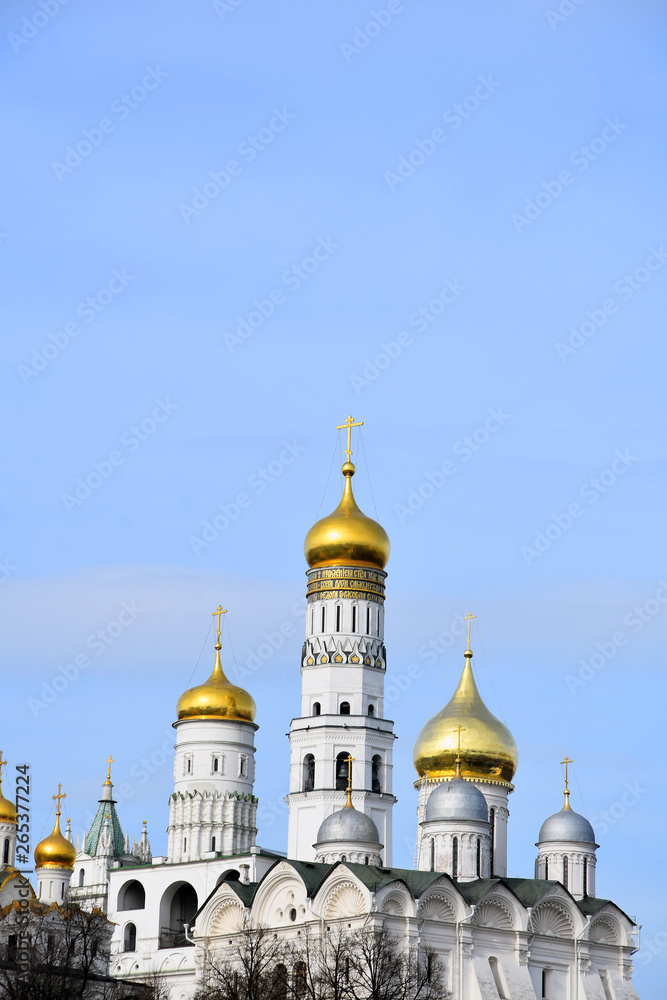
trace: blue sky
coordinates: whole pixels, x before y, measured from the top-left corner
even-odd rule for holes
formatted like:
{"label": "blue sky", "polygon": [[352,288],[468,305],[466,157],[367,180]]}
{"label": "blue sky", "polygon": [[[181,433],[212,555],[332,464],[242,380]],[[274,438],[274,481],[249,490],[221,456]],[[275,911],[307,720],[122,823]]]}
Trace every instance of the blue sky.
{"label": "blue sky", "polygon": [[[665,10],[658,2],[540,2],[270,3],[266,1],[84,4],[12,0],[1,9],[4,160],[0,246],[5,280],[0,405],[4,419],[1,571],[5,721],[2,747],[11,764],[32,763],[34,842],[49,825],[50,797],[62,780],[74,828],[88,824],[111,752],[117,785],[127,784],[120,820],[137,836],[146,817],[156,854],[165,848],[175,702],[192,677],[216,604],[226,605],[237,663],[258,704],[258,791],[263,807],[260,843],[285,847],[288,720],[298,712],[305,533],[320,509],[339,423],[350,413],[365,422],[356,488],[361,507],[381,519],[392,540],[387,610],[389,708],[396,724],[395,864],[411,866],[416,804],[410,750],[422,723],[450,698],[463,652],[448,645],[450,623],[471,609],[478,615],[475,664],[485,699],[513,730],[521,755],[510,819],[510,869],[530,876],[539,825],[560,803],[560,765],[566,753],[575,759],[573,805],[592,819],[599,835],[598,889],[644,924],[635,980],[643,1000],[658,999],[667,971],[664,852],[650,841],[663,820],[665,577],[664,313],[667,266],[664,186]],[[246,666],[251,653],[287,622],[295,631],[258,670]],[[44,709],[33,704],[77,656],[88,661]],[[341,483],[333,473],[320,512],[334,507]],[[212,661],[210,641],[193,675],[204,678]]]}

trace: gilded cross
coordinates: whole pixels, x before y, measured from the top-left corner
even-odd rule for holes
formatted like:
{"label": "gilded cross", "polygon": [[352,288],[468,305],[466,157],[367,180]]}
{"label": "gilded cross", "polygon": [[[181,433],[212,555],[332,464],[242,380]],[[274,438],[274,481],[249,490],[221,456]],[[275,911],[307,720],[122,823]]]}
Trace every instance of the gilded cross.
{"label": "gilded cross", "polygon": [[60,816],[61,812],[61,800],[66,797],[66,793],[61,793],[61,783],[59,783],[58,788],[58,794],[53,796],[52,798],[57,801],[57,816]]}
{"label": "gilded cross", "polygon": [[107,782],[110,782],[111,766],[111,765],[114,761],[114,760],[111,755],[107,758],[106,764],[108,765]]}
{"label": "gilded cross", "polygon": [[350,414],[343,425],[337,425],[336,429],[347,429],[347,445],[346,449],[347,461],[350,462],[352,453],[351,446],[351,432],[353,427],[359,427],[363,426],[363,422],[354,422],[353,418]]}
{"label": "gilded cross", "polygon": [[222,605],[218,605],[217,609],[212,613],[212,617],[217,615],[218,620],[217,623],[217,639],[218,643],[220,642],[221,628],[221,615],[227,613],[227,609],[222,609]]}
{"label": "gilded cross", "polygon": [[467,730],[459,724],[454,730],[457,735],[457,757],[460,758],[461,746],[461,733]]}
{"label": "gilded cross", "polygon": [[7,761],[3,759],[2,751],[0,749],[0,779],[1,781],[2,773],[2,768],[8,763]]}
{"label": "gilded cross", "polygon": [[463,617],[465,622],[467,619],[468,627],[468,635],[467,642],[468,650],[470,647],[471,625],[472,620],[478,616],[471,614],[473,613],[468,613],[468,615]]}
{"label": "gilded cross", "polygon": [[566,758],[560,763],[565,765],[565,790],[569,792],[569,773],[568,769],[570,764],[574,762],[566,754]]}
{"label": "gilded cross", "polygon": [[348,768],[348,785],[347,790],[349,793],[352,789],[352,762],[356,759],[349,755],[347,756],[346,761]]}

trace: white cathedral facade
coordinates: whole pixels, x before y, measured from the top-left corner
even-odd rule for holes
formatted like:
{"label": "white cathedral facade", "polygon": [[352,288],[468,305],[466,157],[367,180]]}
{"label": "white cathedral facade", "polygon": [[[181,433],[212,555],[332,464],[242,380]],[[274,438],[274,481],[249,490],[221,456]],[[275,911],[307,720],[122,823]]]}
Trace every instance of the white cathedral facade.
{"label": "white cathedral facade", "polygon": [[[262,926],[287,939],[332,928],[386,925],[397,939],[426,946],[438,955],[449,996],[461,1000],[639,1000],[632,983],[632,957],[637,945],[636,926],[616,903],[595,897],[596,845],[591,823],[571,809],[567,779],[563,808],[541,825],[532,877],[507,878],[508,804],[518,756],[511,732],[485,707],[475,683],[469,630],[460,681],[448,704],[424,725],[415,745],[417,840],[415,869],[392,867],[392,815],[395,801],[392,784],[393,723],[385,718],[383,693],[387,661],[384,643],[384,600],[389,541],[383,528],[359,510],[352,489],[349,418],[344,494],[336,510],[310,528],[304,545],[308,568],[306,633],[301,655],[301,707],[290,726],[289,831],[285,857],[257,845],[257,800],[254,796],[256,709],[252,695],[227,680],[220,662],[220,606],[214,667],[209,680],[183,693],[177,704],[173,791],[169,799],[167,855],[153,857],[146,830],[132,846],[122,834],[109,771],[93,824],[77,848],[59,829],[59,808],[54,831],[35,851],[37,895],[43,903],[60,905],[69,897],[87,908],[100,907],[114,924],[110,972],[126,982],[162,972],[175,1000],[189,1000],[200,983],[208,954],[222,957],[245,925]],[[0,867],[0,906],[5,905],[16,845],[16,809],[0,795],[0,828],[4,873]]]}

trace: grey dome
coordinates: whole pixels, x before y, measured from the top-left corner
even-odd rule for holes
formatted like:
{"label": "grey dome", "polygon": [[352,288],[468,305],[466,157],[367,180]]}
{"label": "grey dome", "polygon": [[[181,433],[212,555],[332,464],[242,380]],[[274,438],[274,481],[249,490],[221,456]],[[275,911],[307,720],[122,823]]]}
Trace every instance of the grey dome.
{"label": "grey dome", "polygon": [[319,829],[317,836],[317,844],[340,842],[366,843],[379,844],[379,834],[376,826],[371,818],[354,808],[345,807],[335,812],[324,820]]}
{"label": "grey dome", "polygon": [[595,835],[591,824],[586,818],[569,808],[564,808],[559,812],[547,818],[542,825],[539,835],[539,843],[565,841],[582,842],[595,844]]}
{"label": "grey dome", "polygon": [[426,805],[425,821],[442,820],[464,820],[489,822],[489,812],[486,800],[482,792],[473,784],[460,778],[456,778],[439,784],[431,793]]}

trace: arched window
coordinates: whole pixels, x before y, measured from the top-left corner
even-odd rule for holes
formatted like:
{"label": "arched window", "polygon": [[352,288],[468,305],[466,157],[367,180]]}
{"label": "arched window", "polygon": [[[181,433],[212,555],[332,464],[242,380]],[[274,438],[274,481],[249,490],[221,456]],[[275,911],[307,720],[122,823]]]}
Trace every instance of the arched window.
{"label": "arched window", "polygon": [[297,997],[303,997],[306,995],[307,987],[307,973],[306,964],[302,961],[296,963],[294,970],[293,984],[294,988],[294,995]]}
{"label": "arched window", "polygon": [[213,762],[213,769],[214,773],[219,771],[219,759],[218,757],[214,757]]}
{"label": "arched window", "polygon": [[369,717],[373,717],[375,712],[375,707],[373,704],[369,704],[368,707],[367,713]]}
{"label": "arched window", "polygon": [[453,837],[452,848],[452,876],[457,878],[458,874],[458,837]]}
{"label": "arched window", "polygon": [[346,862],[347,860],[347,856],[344,854],[341,855],[341,860],[342,862]]}
{"label": "arched window", "polygon": [[497,995],[500,1000],[507,1000],[507,995],[505,991],[500,967],[497,958],[493,957],[489,957],[489,964],[495,986],[497,991]]}
{"label": "arched window", "polygon": [[79,887],[83,887],[85,883],[85,872],[83,868],[82,868],[79,873],[79,882],[78,880]]}
{"label": "arched window", "polygon": [[356,634],[357,628],[357,606],[356,604],[352,606],[352,626],[351,631]]}
{"label": "arched window", "polygon": [[9,854],[10,842],[9,838],[5,838],[4,842],[3,853],[3,864],[9,864]]}
{"label": "arched window", "polygon": [[189,883],[177,882],[166,888],[161,900],[156,924],[159,929],[159,945],[160,949],[180,947],[194,947],[186,936],[186,929],[198,908],[198,899],[195,890]]}
{"label": "arched window", "polygon": [[366,621],[366,634],[370,636],[371,628],[371,609],[370,605],[367,606]]}
{"label": "arched window", "polygon": [[380,635],[381,625],[381,609],[379,606],[378,608],[376,626],[376,633],[378,637]]}
{"label": "arched window", "polygon": [[212,835],[211,842],[211,851],[214,852],[216,851],[216,837]]}
{"label": "arched window", "polygon": [[124,946],[123,950],[126,952],[132,952],[136,951],[136,927],[134,923],[128,923],[125,928],[124,933]]}
{"label": "arched window", "polygon": [[479,879],[481,876],[481,838],[478,837],[476,843],[476,874]]}
{"label": "arched window", "polygon": [[287,1000],[288,994],[288,978],[287,969],[284,964],[278,964],[275,969],[273,979],[273,986],[272,997],[275,1000]]}
{"label": "arched window", "polygon": [[547,1000],[553,1000],[554,973],[552,969],[542,969],[542,985],[541,994],[542,998],[547,998]]}
{"label": "arched window", "polygon": [[569,870],[568,857],[564,855],[563,860],[563,886],[568,889],[569,881]]}
{"label": "arched window", "polygon": [[336,631],[339,632],[341,631],[341,613],[342,609],[339,603],[336,607]]}
{"label": "arched window", "polygon": [[548,857],[545,857],[544,863],[545,867],[545,880],[549,880],[549,861]]}
{"label": "arched window", "polygon": [[346,701],[342,701],[340,704],[339,714],[343,715],[350,715],[350,703]]}
{"label": "arched window", "polygon": [[376,754],[372,759],[372,791],[379,794],[382,790],[381,785],[381,776],[382,760],[381,756]]}
{"label": "arched window", "polygon": [[184,838],[183,843],[183,851],[185,852],[187,849],[187,838]]}
{"label": "arched window", "polygon": [[583,878],[582,888],[584,897],[588,895],[588,859],[584,858],[583,861],[583,870],[582,874]]}
{"label": "arched window", "polygon": [[302,791],[307,792],[313,791],[315,784],[315,759],[313,754],[308,754],[304,757],[303,764],[303,772]]}
{"label": "arched window", "polygon": [[367,865],[369,864],[369,855],[367,855],[366,854],[364,863]]}
{"label": "arched window", "polygon": [[337,755],[335,770],[335,786],[336,790],[346,790],[348,782],[348,752],[342,752]]}
{"label": "arched window", "polygon": [[[133,910],[145,908],[145,890],[142,884],[136,880],[131,880],[123,885],[118,896],[118,910]],[[83,874],[83,869],[80,875],[80,885],[84,885],[81,877]]]}
{"label": "arched window", "polygon": [[313,716],[319,716],[321,713],[321,706],[319,702],[315,702],[313,703],[312,712]]}
{"label": "arched window", "polygon": [[435,872],[435,839],[431,837],[430,842],[430,870]]}
{"label": "arched window", "polygon": [[325,631],[326,613],[326,608],[324,604],[322,605],[321,614],[321,631],[323,632]]}

